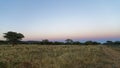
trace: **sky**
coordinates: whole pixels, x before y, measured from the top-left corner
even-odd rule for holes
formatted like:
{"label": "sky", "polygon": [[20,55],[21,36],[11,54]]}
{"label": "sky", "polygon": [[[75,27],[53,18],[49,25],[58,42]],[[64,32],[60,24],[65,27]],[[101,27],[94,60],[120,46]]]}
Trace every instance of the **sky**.
{"label": "sky", "polygon": [[9,31],[12,31],[21,33],[25,35],[25,38],[22,40],[41,40],[45,39],[62,41],[68,38],[75,40],[82,41],[90,40],[101,41],[111,40],[115,41],[116,40],[120,40],[120,0],[0,0],[0,39],[4,41],[3,34]]}

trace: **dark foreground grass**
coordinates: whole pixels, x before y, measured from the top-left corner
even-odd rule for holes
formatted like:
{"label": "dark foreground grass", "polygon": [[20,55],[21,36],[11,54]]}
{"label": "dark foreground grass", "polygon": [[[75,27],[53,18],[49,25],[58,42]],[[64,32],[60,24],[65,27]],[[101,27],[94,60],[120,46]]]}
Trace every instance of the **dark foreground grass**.
{"label": "dark foreground grass", "polygon": [[[112,59],[115,57],[113,56],[111,56],[111,54],[109,49],[112,49],[114,51],[115,48],[113,49],[109,47],[98,45],[100,46],[94,46],[90,45],[88,46],[70,45],[62,45],[58,46],[52,45],[20,45],[14,46],[14,47],[6,45],[1,45],[0,48],[0,68],[120,68],[119,66],[119,62],[116,61],[120,61],[119,57],[117,60]],[[117,50],[118,53],[120,52],[120,51]],[[108,50],[107,52],[107,48],[109,48]],[[116,58],[120,55],[118,54],[118,56]]]}
{"label": "dark foreground grass", "polygon": [[120,52],[120,45],[109,45],[106,47],[108,47],[115,50]]}

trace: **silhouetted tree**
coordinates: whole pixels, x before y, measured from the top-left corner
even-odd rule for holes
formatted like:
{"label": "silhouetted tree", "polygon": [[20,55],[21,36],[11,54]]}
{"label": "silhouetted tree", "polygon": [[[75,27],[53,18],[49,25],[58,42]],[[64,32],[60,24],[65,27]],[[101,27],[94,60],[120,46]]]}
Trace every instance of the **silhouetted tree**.
{"label": "silhouetted tree", "polygon": [[100,43],[99,42],[91,41],[87,41],[83,44],[88,45],[99,45]]}
{"label": "silhouetted tree", "polygon": [[23,39],[21,38],[24,38],[24,35],[20,33],[10,31],[6,33],[4,33],[4,38],[7,38],[5,39],[13,45],[13,46],[18,42]]}
{"label": "silhouetted tree", "polygon": [[71,39],[67,39],[65,40],[67,45],[68,43],[69,45],[73,44],[73,40]]}
{"label": "silhouetted tree", "polygon": [[54,45],[64,45],[64,42],[60,42],[56,41],[55,40]]}
{"label": "silhouetted tree", "polygon": [[115,41],[114,44],[116,45],[120,45],[120,41]]}
{"label": "silhouetted tree", "polygon": [[75,41],[74,40],[73,45],[79,45],[82,44],[78,41]]}
{"label": "silhouetted tree", "polygon": [[93,44],[94,45],[100,45],[102,43],[94,41]]}
{"label": "silhouetted tree", "polygon": [[45,40],[42,40],[41,44],[44,45],[49,45],[53,43],[51,42],[47,39],[43,39]]}
{"label": "silhouetted tree", "polygon": [[92,41],[87,41],[83,44],[88,45],[92,45]]}
{"label": "silhouetted tree", "polygon": [[103,44],[106,45],[112,45],[115,44],[111,41],[107,41]]}

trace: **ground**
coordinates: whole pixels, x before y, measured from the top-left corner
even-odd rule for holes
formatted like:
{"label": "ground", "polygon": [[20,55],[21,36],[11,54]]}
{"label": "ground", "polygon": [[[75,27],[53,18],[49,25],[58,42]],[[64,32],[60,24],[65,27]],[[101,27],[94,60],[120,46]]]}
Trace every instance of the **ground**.
{"label": "ground", "polygon": [[120,46],[114,46],[96,45],[63,45],[30,45],[18,45],[14,46],[8,45],[0,45],[0,68],[120,68]]}

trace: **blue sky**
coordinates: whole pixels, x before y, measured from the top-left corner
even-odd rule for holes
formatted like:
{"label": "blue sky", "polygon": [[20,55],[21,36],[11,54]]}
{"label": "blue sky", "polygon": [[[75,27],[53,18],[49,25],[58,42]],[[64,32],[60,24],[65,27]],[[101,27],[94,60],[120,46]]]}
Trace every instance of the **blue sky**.
{"label": "blue sky", "polygon": [[43,39],[56,40],[65,40],[66,38],[70,38],[74,40],[96,40],[100,41],[109,40],[120,40],[120,0],[0,0],[0,39],[3,39],[3,33],[7,32],[8,31],[14,31],[23,33],[25,35],[25,39],[23,40],[39,40]]}

